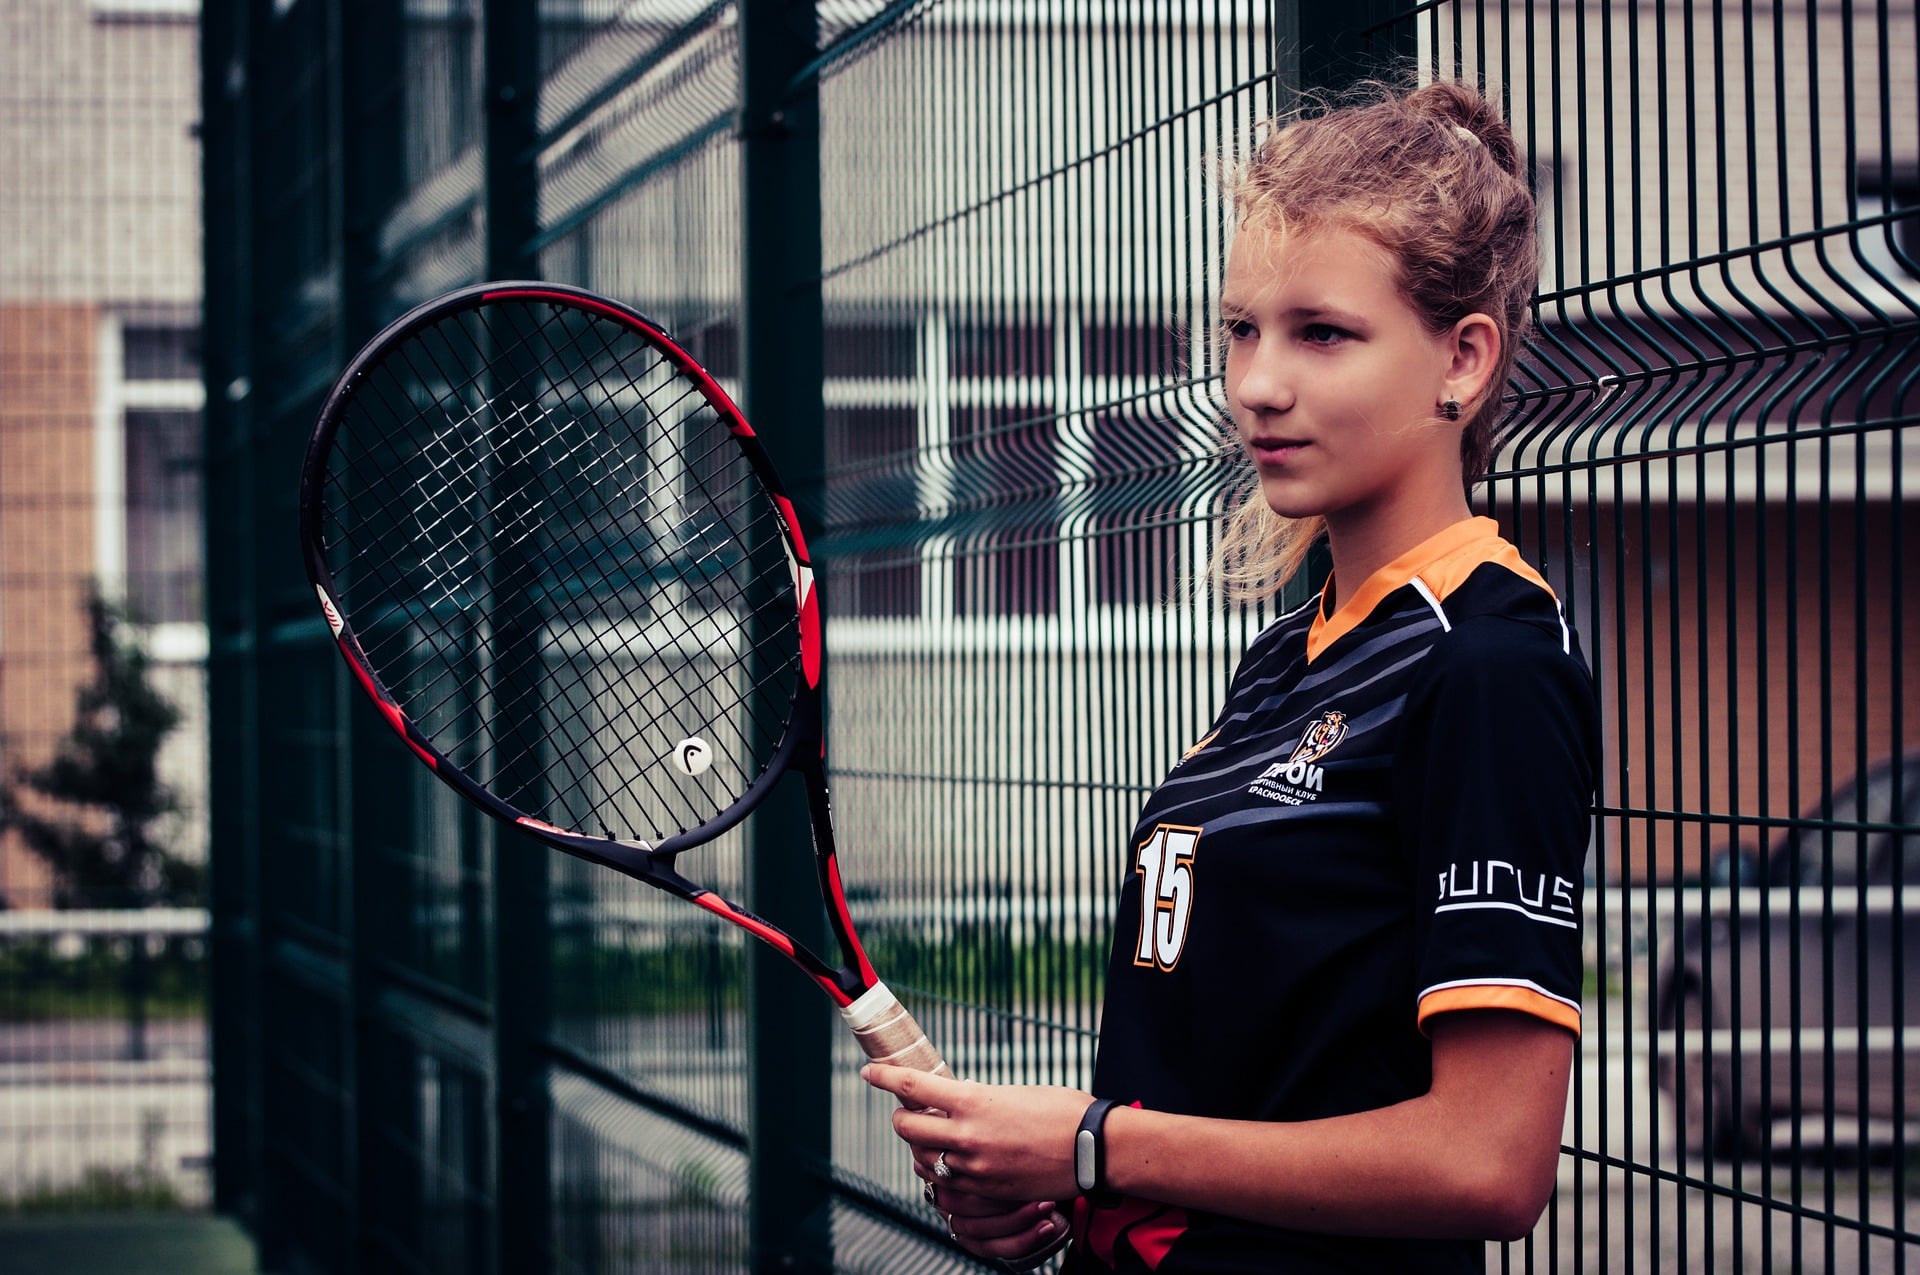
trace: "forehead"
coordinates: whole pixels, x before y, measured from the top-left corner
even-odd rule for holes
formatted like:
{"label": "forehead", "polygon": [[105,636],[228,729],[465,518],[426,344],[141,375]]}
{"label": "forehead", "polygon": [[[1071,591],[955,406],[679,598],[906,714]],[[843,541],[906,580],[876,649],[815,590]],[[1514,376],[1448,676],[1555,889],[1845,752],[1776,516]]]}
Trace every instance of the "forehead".
{"label": "forehead", "polygon": [[1223,290],[1223,303],[1246,306],[1335,304],[1347,306],[1405,303],[1401,298],[1396,263],[1390,253],[1371,238],[1341,225],[1291,229],[1244,221],[1236,230],[1228,255]]}

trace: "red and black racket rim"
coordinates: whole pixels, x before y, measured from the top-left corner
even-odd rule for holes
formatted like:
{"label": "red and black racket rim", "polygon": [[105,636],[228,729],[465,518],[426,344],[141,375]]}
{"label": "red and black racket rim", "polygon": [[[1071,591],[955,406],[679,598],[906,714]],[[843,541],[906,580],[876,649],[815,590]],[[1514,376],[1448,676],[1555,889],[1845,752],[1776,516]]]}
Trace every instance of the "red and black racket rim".
{"label": "red and black racket rim", "polygon": [[307,568],[333,632],[356,678],[411,749],[475,804],[566,849],[696,897],[703,892],[672,872],[672,856],[735,825],[798,755],[818,764],[820,631],[810,563],[793,511],[758,440],[724,389],[659,327],[634,310],[578,289],[543,283],[487,283],[437,298],[390,324],[342,373],[326,400],[303,467],[299,518]]}

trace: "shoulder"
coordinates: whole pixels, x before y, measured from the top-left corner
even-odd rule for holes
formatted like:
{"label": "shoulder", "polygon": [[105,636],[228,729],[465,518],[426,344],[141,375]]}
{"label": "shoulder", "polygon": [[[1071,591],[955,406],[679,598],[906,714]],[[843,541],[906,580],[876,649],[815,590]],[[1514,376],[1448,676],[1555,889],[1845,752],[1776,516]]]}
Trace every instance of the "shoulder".
{"label": "shoulder", "polygon": [[1577,645],[1553,591],[1533,572],[1516,570],[1502,561],[1482,562],[1438,604],[1448,633],[1439,647],[1472,650],[1485,646],[1500,649],[1532,650],[1543,641],[1550,647],[1576,657]]}
{"label": "shoulder", "polygon": [[1516,572],[1492,561],[1477,568],[1438,605],[1444,621],[1422,664],[1414,699],[1445,702],[1450,708],[1479,707],[1507,716],[1537,711],[1556,701],[1584,719],[1598,714],[1592,679],[1576,634],[1566,622],[1554,593],[1536,576]]}

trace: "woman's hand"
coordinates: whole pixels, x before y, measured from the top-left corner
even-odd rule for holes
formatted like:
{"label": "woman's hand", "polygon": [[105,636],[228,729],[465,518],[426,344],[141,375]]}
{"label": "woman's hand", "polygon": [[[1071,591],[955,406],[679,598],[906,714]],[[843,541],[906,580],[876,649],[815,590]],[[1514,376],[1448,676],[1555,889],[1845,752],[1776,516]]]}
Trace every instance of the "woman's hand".
{"label": "woman's hand", "polygon": [[1085,1092],[1061,1087],[983,1085],[877,1063],[864,1066],[861,1075],[872,1085],[896,1096],[904,1105],[892,1115],[894,1129],[911,1147],[917,1175],[934,1184],[945,1199],[949,1188],[999,1203],[1071,1200],[1078,1194],[1072,1153],[1075,1131],[1093,1097]]}
{"label": "woman's hand", "polygon": [[1057,1216],[1055,1201],[1043,1200],[1009,1206],[1006,1201],[990,1199],[947,1185],[935,1185],[932,1202],[947,1226],[950,1238],[974,1255],[1014,1263],[1038,1253],[1054,1242],[1064,1219]]}
{"label": "woman's hand", "polygon": [[940,1212],[952,1239],[975,1255],[1017,1264],[1057,1242],[1065,1222],[1056,1202],[1076,1195],[1072,1156],[1072,1139],[1091,1096],[1071,1089],[979,1085],[883,1064],[869,1064],[861,1073],[870,1084],[896,1096],[904,1105],[893,1116],[895,1130],[910,1145],[915,1173],[927,1184],[928,1202]]}

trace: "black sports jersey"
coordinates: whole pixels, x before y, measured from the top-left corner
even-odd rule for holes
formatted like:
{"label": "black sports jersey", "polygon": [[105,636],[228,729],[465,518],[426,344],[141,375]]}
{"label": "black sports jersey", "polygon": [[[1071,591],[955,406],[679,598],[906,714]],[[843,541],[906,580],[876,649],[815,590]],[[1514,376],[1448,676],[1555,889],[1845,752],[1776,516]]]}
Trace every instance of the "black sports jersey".
{"label": "black sports jersey", "polygon": [[[1580,895],[1598,750],[1597,707],[1588,671],[1551,591],[1485,517],[1458,523],[1376,573],[1331,617],[1312,604],[1275,621],[1249,646],[1212,731],[1186,754],[1147,803],[1130,844],[1130,871],[1119,905],[1093,1092],[1154,1110],[1235,1119],[1297,1121],[1386,1107],[1430,1088],[1430,1047],[1421,1025],[1436,1012],[1493,1007],[1528,1013],[1579,1032]],[[1307,1234],[1135,1201],[1096,1211],[1080,1203],[1073,1272],[1480,1271],[1484,1245],[1477,1241],[1391,1240]]]}

